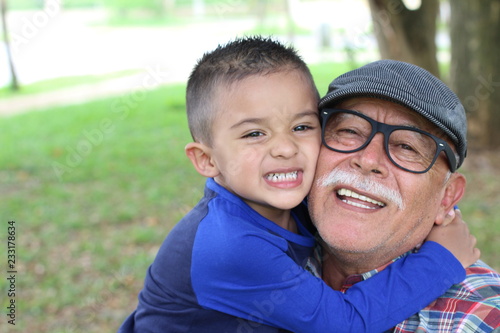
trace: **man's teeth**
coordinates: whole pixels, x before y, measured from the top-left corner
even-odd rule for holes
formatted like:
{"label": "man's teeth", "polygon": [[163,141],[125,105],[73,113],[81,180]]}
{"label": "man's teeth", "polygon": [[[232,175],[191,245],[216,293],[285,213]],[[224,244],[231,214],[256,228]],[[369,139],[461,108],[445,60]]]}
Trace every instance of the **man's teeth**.
{"label": "man's teeth", "polygon": [[[337,191],[338,195],[346,197],[351,197],[359,200],[378,205],[379,206],[384,208],[385,204],[379,201],[370,198],[347,189],[341,188],[343,189],[341,189]],[[368,208],[373,209],[373,207],[367,206],[362,204],[358,202],[353,202],[346,199],[343,199],[343,201],[354,206],[364,208]]]}
{"label": "man's teeth", "polygon": [[266,176],[267,179],[273,182],[291,181],[297,179],[298,172],[296,171],[288,173],[271,173]]}

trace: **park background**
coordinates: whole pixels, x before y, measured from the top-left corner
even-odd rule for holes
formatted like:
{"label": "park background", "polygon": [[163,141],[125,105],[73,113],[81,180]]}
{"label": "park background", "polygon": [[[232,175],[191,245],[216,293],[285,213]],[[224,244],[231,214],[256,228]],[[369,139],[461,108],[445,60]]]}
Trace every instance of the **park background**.
{"label": "park background", "polygon": [[[204,179],[196,173],[185,156],[183,148],[190,138],[186,123],[184,93],[186,81],[192,66],[203,53],[238,36],[257,34],[269,35],[295,46],[311,68],[321,94],[325,94],[329,81],[344,72],[380,58],[368,4],[365,0],[312,1],[172,0],[168,1],[58,0],[2,0],[8,7],[6,19],[8,34],[1,39],[0,56],[0,205],[1,272],[6,275],[8,221],[16,221],[16,326],[7,324],[8,280],[0,278],[0,332],[114,332],[129,313],[135,308],[146,270],[170,229],[202,196]],[[500,156],[495,149],[471,149],[462,169],[468,180],[467,194],[460,205],[464,217],[477,237],[483,260],[498,270],[500,266]],[[436,36],[438,61],[443,79],[447,80],[450,63],[450,42],[447,29],[450,8],[441,0],[440,22]],[[10,73],[7,39],[15,75]]]}

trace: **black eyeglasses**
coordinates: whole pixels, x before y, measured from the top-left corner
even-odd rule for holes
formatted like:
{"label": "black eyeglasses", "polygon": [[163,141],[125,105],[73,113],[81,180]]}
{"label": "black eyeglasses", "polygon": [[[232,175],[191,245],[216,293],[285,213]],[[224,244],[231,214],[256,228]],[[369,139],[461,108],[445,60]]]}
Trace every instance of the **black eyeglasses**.
{"label": "black eyeglasses", "polygon": [[447,142],[429,133],[414,127],[390,125],[378,122],[357,111],[338,109],[322,109],[321,113],[322,121],[322,140],[324,145],[331,150],[343,153],[352,153],[364,149],[371,141],[377,132],[383,133],[385,150],[390,160],[397,166],[406,171],[414,173],[424,173],[431,169],[441,152],[444,151],[448,160],[451,172],[456,171],[456,160],[455,155]]}

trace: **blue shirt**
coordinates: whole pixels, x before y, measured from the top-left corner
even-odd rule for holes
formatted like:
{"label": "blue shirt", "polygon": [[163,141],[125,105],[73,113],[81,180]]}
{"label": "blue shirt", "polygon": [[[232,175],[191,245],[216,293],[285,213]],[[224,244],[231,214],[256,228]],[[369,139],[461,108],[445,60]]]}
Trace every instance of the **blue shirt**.
{"label": "blue shirt", "polygon": [[119,332],[232,332],[278,332],[283,329],[295,332],[351,332],[378,332],[392,327],[430,303],[454,283],[464,279],[464,269],[451,253],[437,243],[426,242],[420,252],[395,263],[375,277],[352,287],[346,294],[332,290],[322,281],[303,268],[314,250],[315,240],[310,231],[306,207],[302,205],[292,211],[300,234],[291,233],[263,217],[236,196],[217,184],[213,179],[207,179],[204,198],[174,228],[165,240],[147,273],[143,290],[139,293],[139,302],[137,308],[122,325]]}

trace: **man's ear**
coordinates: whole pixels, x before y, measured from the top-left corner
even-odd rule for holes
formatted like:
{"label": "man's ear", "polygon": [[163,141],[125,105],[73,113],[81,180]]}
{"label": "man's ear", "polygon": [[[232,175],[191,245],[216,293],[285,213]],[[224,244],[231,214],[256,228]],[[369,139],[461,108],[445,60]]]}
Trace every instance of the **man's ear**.
{"label": "man's ear", "polygon": [[216,165],[212,162],[211,148],[201,143],[197,142],[193,142],[186,145],[185,150],[186,155],[191,161],[197,172],[201,174],[202,176],[210,178],[215,177],[220,173]]}
{"label": "man's ear", "polygon": [[459,173],[455,172],[450,177],[445,186],[444,193],[440,205],[437,217],[435,223],[441,225],[445,221],[445,217],[448,213],[460,200],[463,196],[465,191],[466,183],[466,179],[464,175]]}

